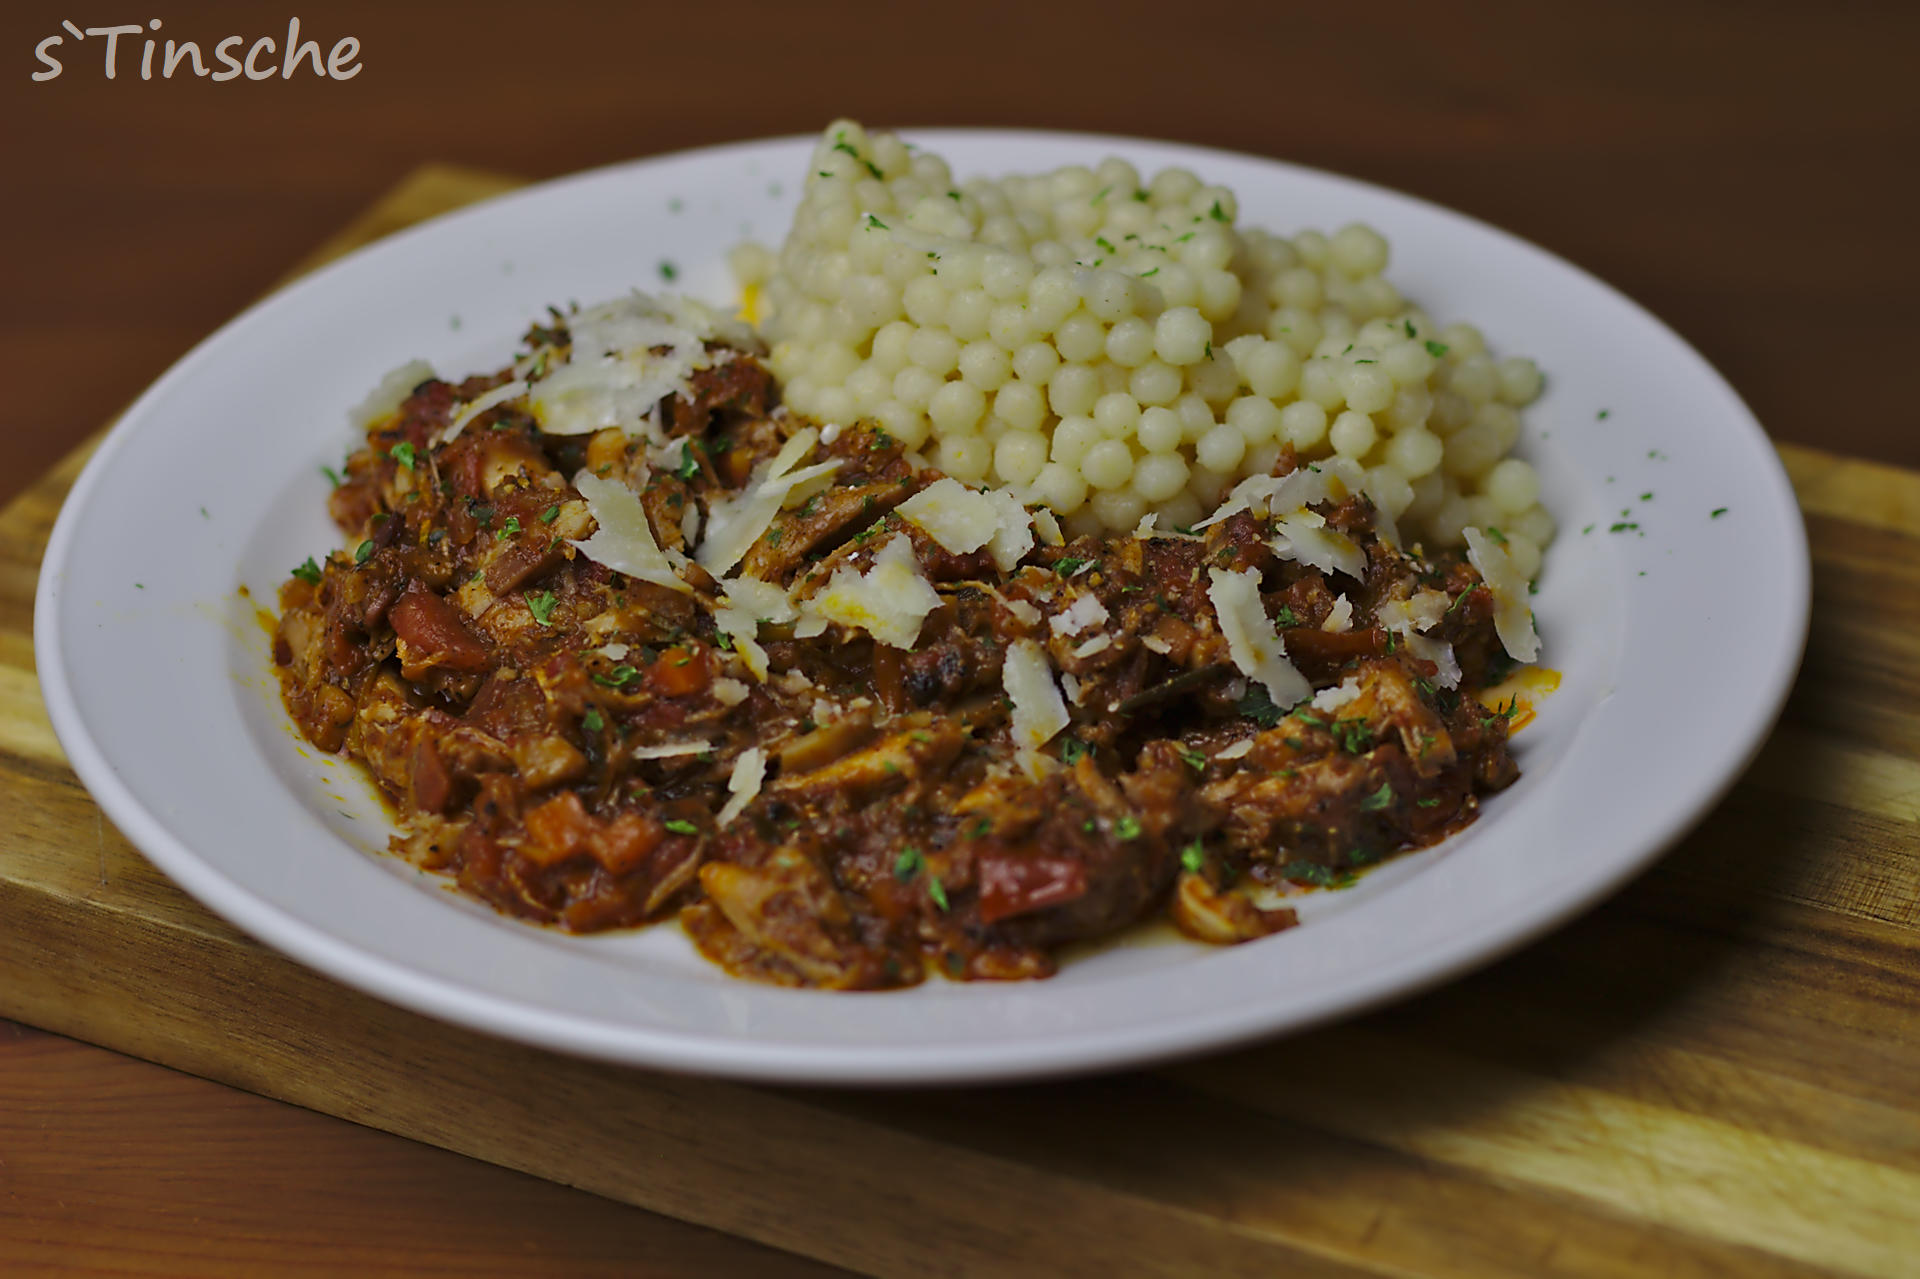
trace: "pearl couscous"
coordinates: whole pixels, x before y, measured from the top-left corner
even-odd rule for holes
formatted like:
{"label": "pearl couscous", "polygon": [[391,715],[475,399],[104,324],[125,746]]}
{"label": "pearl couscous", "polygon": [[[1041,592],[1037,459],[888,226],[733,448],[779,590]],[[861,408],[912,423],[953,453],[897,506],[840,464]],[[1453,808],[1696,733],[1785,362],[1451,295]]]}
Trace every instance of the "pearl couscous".
{"label": "pearl couscous", "polygon": [[1413,537],[1457,548],[1467,527],[1499,527],[1515,567],[1531,578],[1554,531],[1533,466],[1511,454],[1522,428],[1517,410],[1539,396],[1543,377],[1529,358],[1495,359],[1471,324],[1438,325],[1387,280],[1388,243],[1364,224],[1284,236],[1239,224],[1235,194],[1178,167],[1146,177],[1117,157],[1043,174],[957,181],[942,158],[843,120],[827,128],[810,161],[804,196],[780,252],[743,244],[731,256],[736,276],[759,291],[773,368],[793,409],[832,424],[871,419],[957,480],[1003,486],[1060,514],[1070,533],[1126,530],[1153,512],[1165,528],[1201,521],[1240,478],[1269,472],[1286,445],[1303,461],[1342,456],[1364,467],[1367,496]]}

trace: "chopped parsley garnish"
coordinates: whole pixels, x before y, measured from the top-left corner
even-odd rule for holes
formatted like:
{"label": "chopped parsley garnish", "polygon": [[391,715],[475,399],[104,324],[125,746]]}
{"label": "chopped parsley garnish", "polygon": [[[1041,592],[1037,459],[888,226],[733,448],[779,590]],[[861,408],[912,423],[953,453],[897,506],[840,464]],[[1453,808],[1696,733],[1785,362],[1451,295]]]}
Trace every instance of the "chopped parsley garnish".
{"label": "chopped parsley garnish", "polygon": [[318,468],[322,474],[329,480],[332,487],[338,488],[344,482],[341,474],[331,467],[323,465]]}
{"label": "chopped parsley garnish", "polygon": [[1090,204],[1097,205],[1103,202],[1112,189],[1111,185],[1103,188],[1092,197]]}
{"label": "chopped parsley garnish", "polygon": [[1138,202],[1146,202],[1150,199],[1147,192],[1143,190],[1139,190],[1134,193],[1132,198]]}
{"label": "chopped parsley garnish", "polygon": [[1124,815],[1114,823],[1114,834],[1123,841],[1130,841],[1138,838],[1142,833],[1142,828],[1138,820],[1131,815]]}
{"label": "chopped parsley garnish", "polygon": [[1117,248],[1103,236],[1095,236],[1095,243],[1107,253],[1117,253]]}
{"label": "chopped parsley garnish", "polygon": [[410,471],[414,470],[416,458],[416,448],[411,442],[403,442],[393,446],[389,451],[388,456],[405,468]]}
{"label": "chopped parsley garnish", "polygon": [[862,156],[856,148],[842,140],[836,142],[832,149],[849,155],[865,166],[874,178],[879,179],[883,177],[882,171],[871,161]]}
{"label": "chopped parsley garnish", "polygon": [[1279,627],[1286,628],[1296,628],[1301,625],[1301,621],[1297,614],[1288,606],[1282,605],[1276,612],[1274,620]]}
{"label": "chopped parsley garnish", "polygon": [[700,471],[699,464],[693,453],[691,445],[683,443],[682,450],[682,458],[679,466],[675,470],[675,474],[684,481],[692,480]]}
{"label": "chopped parsley garnish", "polygon": [[1369,724],[1362,718],[1357,717],[1335,721],[1330,727],[1345,752],[1357,755],[1366,753],[1373,744],[1374,734]]}
{"label": "chopped parsley garnish", "polygon": [[605,726],[605,720],[598,708],[590,708],[582,718],[582,725],[588,732],[600,732]]}
{"label": "chopped parsley garnish", "polygon": [[1379,789],[1363,797],[1361,801],[1361,807],[1362,811],[1374,812],[1383,810],[1389,807],[1393,800],[1393,791],[1390,783],[1383,782]]}
{"label": "chopped parsley garnish", "polygon": [[1302,861],[1292,861],[1283,866],[1279,872],[1282,877],[1289,880],[1321,887],[1330,886],[1338,882],[1341,877],[1327,867],[1314,863]]}
{"label": "chopped parsley garnish", "polygon": [[1717,519],[1729,512],[1729,508],[1725,507],[1716,508],[1710,512],[1710,519]]}
{"label": "chopped parsley garnish", "polygon": [[1416,800],[1417,807],[1426,808],[1438,807],[1441,802],[1440,798],[1432,797]]}
{"label": "chopped parsley garnish", "polygon": [[323,576],[322,571],[313,557],[309,556],[304,563],[291,570],[292,576],[313,585],[320,585]]}
{"label": "chopped parsley garnish", "polygon": [[1157,274],[1160,268],[1157,266],[1147,271],[1143,272],[1139,278],[1147,278]]}
{"label": "chopped parsley garnish", "polygon": [[1190,873],[1200,873],[1204,863],[1204,848],[1201,840],[1196,839],[1181,851],[1181,861],[1184,868]]}
{"label": "chopped parsley garnish", "polygon": [[980,839],[991,833],[993,828],[992,819],[983,817],[976,822],[969,832],[969,837],[973,839]]}
{"label": "chopped parsley garnish", "polygon": [[866,229],[890,229],[888,226],[874,215],[870,213],[866,215]]}
{"label": "chopped parsley garnish", "polygon": [[1263,728],[1271,728],[1279,724],[1284,717],[1284,712],[1273,703],[1265,687],[1257,682],[1250,682],[1246,693],[1234,706],[1238,714],[1253,721]]}
{"label": "chopped parsley garnish", "polygon": [[1450,348],[1445,344],[1428,338],[1424,344],[1429,354],[1435,358],[1443,358],[1448,352]]}
{"label": "chopped parsley garnish", "polygon": [[939,909],[944,913],[950,909],[949,899],[943,884],[938,876],[929,876],[928,883],[928,894]]}
{"label": "chopped parsley garnish", "polygon": [[1213,203],[1208,215],[1215,221],[1224,222],[1228,221],[1228,217],[1224,212],[1221,204],[1217,199]]}
{"label": "chopped parsley garnish", "polygon": [[550,618],[558,599],[552,591],[529,593],[525,598],[530,611],[537,622],[543,626],[551,626]]}
{"label": "chopped parsley garnish", "polygon": [[1638,531],[1640,527],[1637,523],[1628,521],[1613,522],[1608,531],[1612,533],[1617,533],[1627,531]]}
{"label": "chopped parsley garnish", "polygon": [[510,516],[502,525],[500,529],[495,532],[496,540],[504,540],[511,535],[522,530],[517,516]]}
{"label": "chopped parsley garnish", "polygon": [[1654,494],[1651,490],[1640,495],[1640,501],[1644,502],[1652,500],[1654,496]]}
{"label": "chopped parsley garnish", "polygon": [[1075,736],[1068,734],[1062,737],[1060,748],[1060,755],[1062,762],[1070,766],[1074,764],[1081,758],[1092,753],[1092,747]]}
{"label": "chopped parsley garnish", "polygon": [[354,561],[356,565],[363,564],[373,553],[375,548],[372,540],[368,539],[359,544],[354,553]]}
{"label": "chopped parsley garnish", "polygon": [[1070,576],[1083,567],[1091,563],[1090,559],[1075,557],[1064,557],[1054,562],[1055,571],[1062,576]]}
{"label": "chopped parsley garnish", "polygon": [[608,673],[594,673],[592,678],[595,682],[609,687],[620,688],[632,681],[638,674],[637,669],[630,665],[623,664],[615,667]]}
{"label": "chopped parsley garnish", "polygon": [[1416,330],[1411,320],[1403,320],[1403,326],[1406,337],[1412,340],[1416,335]]}
{"label": "chopped parsley garnish", "polygon": [[1504,546],[1508,544],[1508,540],[1502,531],[1496,527],[1490,525],[1486,527],[1486,532],[1498,543]]}
{"label": "chopped parsley garnish", "polygon": [[698,833],[698,828],[693,822],[683,819],[671,819],[664,822],[665,829],[672,833],[683,835],[693,835]]}
{"label": "chopped parsley garnish", "polygon": [[1596,420],[1606,420],[1610,414],[1610,410],[1602,409],[1597,412]]}
{"label": "chopped parsley garnish", "polygon": [[1176,749],[1183,761],[1198,772],[1204,772],[1208,763],[1208,758],[1205,753],[1198,750],[1185,747],[1177,747]]}
{"label": "chopped parsley garnish", "polygon": [[561,507],[557,504],[550,507],[541,514],[539,518],[543,524],[552,524],[558,516]]}
{"label": "chopped parsley garnish", "polygon": [[658,263],[658,270],[662,279],[669,282],[675,281],[679,273],[678,267],[672,261],[663,259]]}
{"label": "chopped parsley garnish", "polygon": [[910,847],[901,851],[894,862],[893,871],[896,880],[903,883],[911,881],[924,867],[924,858],[918,849]]}

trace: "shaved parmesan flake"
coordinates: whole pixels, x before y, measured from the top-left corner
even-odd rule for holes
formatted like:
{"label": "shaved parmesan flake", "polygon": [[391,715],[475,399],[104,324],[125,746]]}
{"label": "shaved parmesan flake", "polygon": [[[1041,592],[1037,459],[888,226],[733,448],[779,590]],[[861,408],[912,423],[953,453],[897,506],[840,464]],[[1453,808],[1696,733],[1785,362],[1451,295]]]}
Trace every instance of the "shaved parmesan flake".
{"label": "shaved parmesan flake", "polygon": [[1084,697],[1084,690],[1079,680],[1072,674],[1063,672],[1061,676],[1061,685],[1069,702],[1076,706],[1081,705]]}
{"label": "shaved parmesan flake", "polygon": [[925,616],[940,605],[940,597],[921,572],[909,538],[899,533],[876,554],[870,568],[862,575],[846,564],[837,569],[825,587],[801,605],[801,611],[815,618],[865,630],[873,638],[897,648],[910,649],[917,638]]}
{"label": "shaved parmesan flake", "polygon": [[775,457],[758,468],[740,493],[714,501],[709,511],[705,539],[696,552],[697,562],[717,576],[730,570],[765,532],[793,488],[821,476],[831,475],[842,463],[837,459],[797,470],[792,469],[809,453],[817,440],[819,433],[809,426],[790,438]]}
{"label": "shaved parmesan flake", "polygon": [[1009,645],[1003,661],[1002,678],[1005,689],[1013,703],[1011,735],[1023,768],[1031,777],[1038,778],[1042,769],[1041,748],[1070,723],[1069,711],[1054,680],[1045,651],[1034,640],[1020,639]]}
{"label": "shaved parmesan flake", "polygon": [[1050,619],[1050,628],[1055,635],[1065,637],[1072,636],[1108,620],[1110,616],[1109,612],[1097,597],[1089,592],[1077,596],[1067,608]]}
{"label": "shaved parmesan flake", "polygon": [[1237,483],[1210,516],[1191,527],[1197,531],[1221,522],[1238,512],[1253,509],[1257,503],[1263,508],[1283,482],[1275,477],[1254,474]]}
{"label": "shaved parmesan flake", "polygon": [[1089,657],[1103,651],[1112,646],[1113,641],[1111,636],[1104,633],[1093,637],[1083,643],[1073,650],[1073,656],[1077,659]]}
{"label": "shaved parmesan flake", "polygon": [[797,616],[795,606],[787,590],[776,584],[744,576],[727,580],[720,583],[725,595],[727,607],[748,612],[761,621],[774,624],[789,622]]}
{"label": "shaved parmesan flake", "polygon": [[1451,644],[1417,634],[1406,635],[1408,650],[1416,657],[1434,664],[1437,669],[1435,681],[1439,686],[1450,689],[1458,686],[1462,672]]}
{"label": "shaved parmesan flake", "polygon": [[1006,489],[993,489],[987,495],[996,511],[996,527],[987,547],[1000,571],[1010,573],[1035,544],[1032,528],[1033,518],[1024,505]]}
{"label": "shaved parmesan flake", "polygon": [[826,618],[818,615],[808,615],[802,617],[795,625],[794,634],[796,638],[811,638],[822,634],[827,628],[828,623]]}
{"label": "shaved parmesan flake", "polygon": [[1235,573],[1211,567],[1209,595],[1235,666],[1244,674],[1264,685],[1274,706],[1285,710],[1313,694],[1311,685],[1286,656],[1285,647],[1266,612],[1259,593],[1259,571],[1251,568]]}
{"label": "shaved parmesan flake", "polygon": [[1324,517],[1303,508],[1275,520],[1277,535],[1271,543],[1281,559],[1291,560],[1326,573],[1341,572],[1357,580],[1364,580],[1367,561],[1365,553],[1349,536],[1326,526]]}
{"label": "shaved parmesan flake", "polygon": [[1338,633],[1348,632],[1352,629],[1353,607],[1349,598],[1343,594],[1336,597],[1336,601],[1327,618],[1321,626],[1324,631]]}
{"label": "shaved parmesan flake", "polygon": [[1244,757],[1250,753],[1254,745],[1254,740],[1250,738],[1245,738],[1224,749],[1216,754],[1213,758],[1218,761],[1230,761]]}
{"label": "shaved parmesan flake", "polygon": [[1468,545],[1468,561],[1478,570],[1492,593],[1495,605],[1494,619],[1497,632],[1507,653],[1518,662],[1531,663],[1538,657],[1539,641],[1533,623],[1528,580],[1515,565],[1504,546],[1476,527],[1468,527],[1463,532]]}
{"label": "shaved parmesan flake", "polygon": [[752,747],[742,752],[735,762],[728,784],[730,797],[715,817],[717,826],[724,827],[740,814],[760,791],[765,780],[766,770],[765,756],[760,747]]}
{"label": "shaved parmesan flake", "polygon": [[1031,512],[1033,526],[1043,543],[1050,546],[1064,545],[1065,539],[1058,519],[1051,510],[1045,507],[1041,507]]}
{"label": "shaved parmesan flake", "polygon": [[635,747],[629,752],[630,758],[643,759],[656,759],[700,754],[713,750],[712,744],[704,741],[686,741]]}
{"label": "shaved parmesan flake", "polygon": [[966,554],[986,545],[998,527],[995,507],[987,495],[969,488],[954,479],[942,477],[895,507],[901,516],[926,531],[936,544],[952,554]]}
{"label": "shaved parmesan flake", "polygon": [[730,639],[734,649],[755,679],[764,682],[767,678],[769,667],[768,653],[757,641],[758,618],[750,611],[737,608],[718,608],[712,614],[716,628]]}
{"label": "shaved parmesan flake", "polygon": [[1038,624],[1043,615],[1039,609],[1029,602],[1021,599],[1006,598],[1002,600],[1011,614],[1018,620],[1029,626]]}
{"label": "shaved parmesan flake", "polygon": [[1429,589],[1422,589],[1406,600],[1389,600],[1379,605],[1375,611],[1376,621],[1386,630],[1402,635],[1429,630],[1443,619],[1451,601],[1445,593]]}
{"label": "shaved parmesan flake", "polygon": [[676,573],[672,557],[662,551],[655,540],[638,495],[621,482],[596,476],[589,470],[582,470],[573,479],[598,527],[595,533],[584,541],[569,541],[570,545],[591,560],[632,577],[682,591],[692,590]]}
{"label": "shaved parmesan flake", "polygon": [[1361,688],[1357,679],[1353,677],[1349,677],[1339,685],[1322,690],[1314,695],[1310,705],[1316,710],[1328,713],[1334,712],[1357,699],[1361,694]]}
{"label": "shaved parmesan flake", "polygon": [[1156,512],[1149,512],[1143,515],[1133,531],[1132,536],[1137,539],[1148,540],[1154,536],[1158,516]]}
{"label": "shaved parmesan flake", "polygon": [[444,445],[457,438],[472,420],[489,409],[527,394],[529,388],[526,382],[517,380],[506,383],[483,394],[466,405],[451,421],[436,439],[437,444]]}
{"label": "shaved parmesan flake", "polygon": [[395,413],[418,385],[437,376],[430,364],[416,359],[386,373],[361,403],[349,411],[349,422],[356,431],[363,432],[377,422]]}
{"label": "shaved parmesan flake", "polygon": [[1172,650],[1171,644],[1166,640],[1156,635],[1146,635],[1141,638],[1142,646],[1153,652],[1163,655],[1169,654]]}
{"label": "shaved parmesan flake", "polygon": [[627,644],[615,642],[604,645],[595,651],[611,660],[618,662],[624,659],[631,650]]}
{"label": "shaved parmesan flake", "polygon": [[687,299],[657,299],[639,292],[590,308],[566,319],[571,345],[568,359],[538,384],[530,403],[544,433],[560,435],[588,434],[611,427],[654,438],[660,431],[653,411],[661,399],[682,389],[688,376],[717,362],[704,345],[710,339],[749,349],[760,347],[750,330],[700,303]]}
{"label": "shaved parmesan flake", "polygon": [[744,701],[751,693],[748,685],[738,680],[723,677],[715,680],[712,685],[712,691],[717,701],[726,706],[735,706]]}

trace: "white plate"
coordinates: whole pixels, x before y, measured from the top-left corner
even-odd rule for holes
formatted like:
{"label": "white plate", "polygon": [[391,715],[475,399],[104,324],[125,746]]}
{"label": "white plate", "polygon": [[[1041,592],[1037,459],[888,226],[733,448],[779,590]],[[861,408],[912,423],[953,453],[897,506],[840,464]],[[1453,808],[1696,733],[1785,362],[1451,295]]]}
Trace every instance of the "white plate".
{"label": "white plate", "polygon": [[[912,132],[964,173],[1029,171],[1121,153],[1145,171],[1183,164],[1239,193],[1242,223],[1289,231],[1366,220],[1390,237],[1393,281],[1440,320],[1471,318],[1499,352],[1532,354],[1548,373],[1548,393],[1528,411],[1525,444],[1562,526],[1536,600],[1548,661],[1565,682],[1516,745],[1524,776],[1463,835],[1314,900],[1303,927],[1235,949],[1210,949],[1158,936],[1080,956],[1051,981],[1010,985],[930,983],[907,992],[860,995],[770,989],[730,978],[698,958],[676,926],[583,940],[496,917],[382,853],[390,827],[366,781],[298,740],[278,703],[263,630],[237,586],[268,604],[290,565],[337,543],[319,470],[354,443],[344,415],[387,370],[417,355],[452,377],[497,366],[545,304],[661,287],[662,262],[678,268],[678,286],[722,301],[731,296],[722,254],[743,235],[778,240],[804,175],[809,139],[760,142],[651,159],[551,183],[456,213],[371,246],[253,307],[180,361],[128,411],[77,483],[54,531],[37,597],[36,655],[50,714],[75,769],[118,827],[177,883],[252,935],[342,981],[421,1012],[548,1047],[622,1062],[769,1080],[853,1082],[981,1081],[1119,1066],[1301,1027],[1429,985],[1510,950],[1610,892],[1698,820],[1750,758],[1780,708],[1804,645],[1809,593],[1805,536],[1789,485],[1761,429],[1730,388],[1690,347],[1635,304],[1570,265],[1491,227],[1386,190],[1262,159],[1144,141],[1018,132]],[[1625,508],[1641,532],[1607,532]]]}

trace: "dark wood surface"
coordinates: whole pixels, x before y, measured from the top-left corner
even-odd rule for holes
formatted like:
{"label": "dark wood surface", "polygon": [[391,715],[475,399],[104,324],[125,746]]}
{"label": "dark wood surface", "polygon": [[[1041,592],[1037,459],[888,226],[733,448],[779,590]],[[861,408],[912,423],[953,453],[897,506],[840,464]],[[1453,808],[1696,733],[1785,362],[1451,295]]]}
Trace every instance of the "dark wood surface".
{"label": "dark wood surface", "polygon": [[[1920,9],[1901,5],[1671,4],[1640,1],[1598,8],[1528,4],[1320,6],[977,6],[963,11],[748,4],[709,6],[336,5],[300,11],[309,36],[360,38],[366,71],[348,83],[141,82],[126,48],[114,82],[69,48],[62,78],[35,85],[32,46],[60,25],[123,20],[67,6],[9,5],[0,14],[0,147],[10,198],[0,202],[8,255],[0,368],[11,394],[0,442],[0,497],[19,491],[318,241],[426,158],[539,176],[712,141],[811,130],[838,113],[889,123],[1037,125],[1167,137],[1293,159],[1391,185],[1491,220],[1571,258],[1651,306],[1725,371],[1779,439],[1920,465],[1906,355],[1920,336],[1920,244],[1910,226],[1920,113],[1908,63],[1920,39]],[[0,1270],[234,1273],[253,1271],[480,1272],[519,1257],[521,1273],[806,1273],[812,1263],[35,1031],[0,1034]],[[286,12],[229,2],[154,10],[181,40],[283,34]],[[1911,816],[1886,838],[1911,852]]]}

